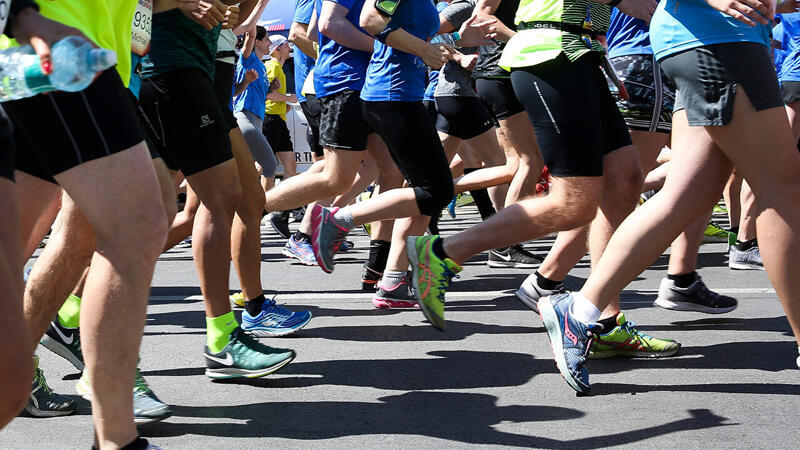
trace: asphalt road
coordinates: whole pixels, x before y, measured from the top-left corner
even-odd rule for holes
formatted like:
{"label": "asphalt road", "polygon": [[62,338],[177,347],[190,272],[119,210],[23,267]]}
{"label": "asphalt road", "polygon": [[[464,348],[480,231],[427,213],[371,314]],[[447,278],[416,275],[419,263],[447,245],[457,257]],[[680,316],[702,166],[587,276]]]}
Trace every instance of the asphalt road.
{"label": "asphalt road", "polygon": [[[652,335],[677,339],[683,345],[677,356],[658,360],[610,360],[590,362],[593,395],[579,398],[558,375],[540,319],[515,299],[513,292],[528,273],[524,270],[487,268],[485,253],[471,260],[448,294],[447,331],[440,333],[426,323],[420,311],[377,311],[360,288],[359,273],[369,239],[360,231],[353,236],[358,248],[339,259],[334,274],[288,262],[279,252],[284,241],[266,226],[263,230],[263,279],[266,289],[279,292],[278,302],[312,311],[315,319],[303,330],[292,337],[265,339],[268,345],[294,348],[298,358],[275,375],[247,382],[212,382],[203,375],[204,314],[190,248],[177,249],[162,255],[156,269],[141,355],[141,369],[160,398],[174,407],[175,415],[165,421],[140,427],[141,434],[166,449],[256,449],[272,447],[332,448],[447,448],[479,445],[497,447],[592,448],[614,446],[657,448],[797,448],[800,373],[795,365],[797,350],[788,325],[764,272],[728,270],[724,244],[703,245],[700,256],[701,274],[709,286],[740,299],[738,310],[718,316],[664,310],[652,305],[659,282],[666,274],[666,258],[662,258],[627,288],[621,301],[628,318]],[[57,449],[88,448],[92,440],[91,406],[84,400],[75,416],[49,419],[18,418],[0,433],[1,449]],[[78,375],[70,364],[45,350],[38,351],[51,387],[57,392],[74,395]],[[443,219],[441,225],[445,235],[477,221],[474,207],[465,207],[456,220]],[[588,260],[574,270],[567,284],[577,289],[588,272]],[[526,246],[543,256],[553,239],[542,239]],[[231,289],[238,287],[232,271]]]}

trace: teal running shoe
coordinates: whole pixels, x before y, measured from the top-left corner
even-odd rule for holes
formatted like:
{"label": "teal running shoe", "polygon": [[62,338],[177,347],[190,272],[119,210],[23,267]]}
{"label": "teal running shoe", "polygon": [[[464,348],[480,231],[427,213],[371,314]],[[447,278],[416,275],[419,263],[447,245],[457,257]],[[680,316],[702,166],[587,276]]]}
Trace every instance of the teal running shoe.
{"label": "teal running shoe", "polygon": [[214,353],[206,346],[205,355],[207,366],[205,375],[213,379],[221,379],[242,377],[249,378],[256,378],[265,376],[275,372],[292,361],[296,355],[293,350],[272,348],[258,342],[243,331],[241,327],[237,327],[230,335],[228,345],[218,353]]}

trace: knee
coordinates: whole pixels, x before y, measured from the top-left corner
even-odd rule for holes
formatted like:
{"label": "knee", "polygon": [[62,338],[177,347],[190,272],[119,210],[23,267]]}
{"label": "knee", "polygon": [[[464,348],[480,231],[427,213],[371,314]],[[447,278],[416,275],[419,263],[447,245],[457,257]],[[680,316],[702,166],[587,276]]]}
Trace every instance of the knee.
{"label": "knee", "polygon": [[243,191],[237,177],[235,180],[230,180],[220,186],[209,195],[208,198],[200,199],[207,209],[213,213],[219,213],[231,215],[237,210],[243,198]]}
{"label": "knee", "polygon": [[326,179],[325,185],[326,189],[325,193],[325,197],[329,197],[336,196],[345,192],[351,185],[353,183],[354,177],[345,176],[343,173],[333,173],[327,170],[323,173]]}
{"label": "knee", "polygon": [[262,210],[264,209],[265,203],[265,193],[261,186],[255,184],[255,186],[243,188],[242,195],[237,212],[242,219],[246,222],[248,218],[256,216],[260,219]]}
{"label": "knee", "polygon": [[636,199],[641,193],[644,182],[644,175],[641,169],[638,165],[630,164],[613,171],[604,175],[604,195],[610,195],[613,199],[618,199],[627,207],[630,199]]}

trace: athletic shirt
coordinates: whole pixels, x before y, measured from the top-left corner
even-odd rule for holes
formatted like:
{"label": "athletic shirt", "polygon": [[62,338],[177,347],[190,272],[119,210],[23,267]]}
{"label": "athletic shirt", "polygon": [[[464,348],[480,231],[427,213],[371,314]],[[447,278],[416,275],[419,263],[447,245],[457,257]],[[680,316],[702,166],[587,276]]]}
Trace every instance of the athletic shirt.
{"label": "athletic shirt", "polygon": [[220,56],[220,53],[224,52],[227,54],[231,52],[235,52],[236,42],[237,44],[237,38],[233,31],[229,29],[224,29],[220,31],[217,43],[217,53],[216,61],[217,61],[233,65],[236,64],[236,58],[234,55],[228,56]]}
{"label": "athletic shirt", "polygon": [[131,49],[131,70],[128,88],[134,96],[138,99],[140,94],[141,80],[137,70],[142,58],[149,52],[150,48],[152,26],[153,0],[138,0],[132,24]]}
{"label": "athletic shirt", "polygon": [[[294,67],[295,93],[300,103],[306,101],[302,87],[310,72],[315,64],[315,60],[296,48],[294,54]],[[303,24],[309,24],[313,15],[314,7],[314,0],[296,0],[293,22]]]}
{"label": "athletic shirt", "polygon": [[[520,31],[511,38],[503,52],[499,66],[508,68],[533,66],[554,59],[563,53],[571,62],[590,52],[605,53],[602,44],[588,35],[580,35],[555,29],[530,29]],[[542,21],[557,22],[587,28],[604,35],[608,28],[610,17],[610,7],[588,0],[521,0],[515,19],[517,25],[524,22]]]}
{"label": "athletic shirt", "polygon": [[[370,53],[350,48],[342,45],[319,32],[319,55],[315,67],[315,77],[314,81],[317,98],[321,98],[347,90],[360,91],[364,85],[367,68],[371,57]],[[349,10],[345,18],[361,32],[366,34],[359,25],[359,17],[365,0],[325,0],[338,4]],[[321,12],[322,0],[316,0],[316,9]]]}
{"label": "athletic shirt", "polygon": [[150,52],[142,61],[142,79],[154,76],[164,75],[173,71],[186,68],[196,68],[202,70],[212,81],[214,77],[214,70],[218,39],[222,28],[219,24],[211,30],[207,30],[187,17],[179,9],[172,9],[167,11],[159,13],[153,15],[152,47]]}
{"label": "athletic shirt", "polygon": [[267,75],[265,66],[258,57],[255,51],[252,51],[247,59],[241,56],[236,64],[235,82],[238,84],[244,80],[246,72],[251,69],[255,70],[258,74],[258,78],[250,83],[245,89],[234,101],[234,112],[247,111],[251,112],[263,120],[265,113],[265,105],[268,88]]}
{"label": "athletic shirt", "polygon": [[[476,78],[507,78],[511,75],[498,65],[506,43],[493,38],[494,45],[487,45],[479,47],[479,57],[471,76]],[[512,30],[516,31],[516,26],[514,21],[520,0],[502,0],[494,15],[499,21]]]}
{"label": "athletic shirt", "polygon": [[[458,62],[452,61],[448,61],[442,68],[440,72],[438,85],[435,90],[435,97],[478,97],[472,86],[473,82],[472,73],[461,66]],[[439,14],[446,18],[456,29],[460,29],[462,23],[469,19],[476,4],[476,0],[455,0]],[[464,54],[475,54],[478,48],[460,48],[459,51]]]}
{"label": "athletic shirt", "polygon": [[661,0],[650,23],[652,45],[656,58],[660,60],[677,53],[704,46],[723,43],[746,42],[761,43],[769,48],[771,27],[759,24],[752,26],[747,25],[725,14],[714,9],[703,0]]}
{"label": "athletic shirt", "polygon": [[428,82],[423,97],[423,101],[435,101],[434,93],[438,84],[439,75],[439,71],[433,70],[429,70],[428,77]]}
{"label": "athletic shirt", "polygon": [[800,13],[778,14],[779,23],[773,31],[773,38],[781,43],[781,48],[775,51],[776,55],[776,66],[780,81],[800,81]]}
{"label": "athletic shirt", "polygon": [[[286,94],[286,77],[282,66],[274,59],[270,59],[264,64],[267,77],[267,85],[271,84],[273,80],[278,79],[280,83],[280,87],[274,91],[282,94]],[[265,106],[266,114],[279,115],[286,122],[286,102],[277,102],[266,99]]]}
{"label": "athletic shirt", "polygon": [[[368,66],[366,81],[361,93],[361,98],[366,101],[422,101],[425,89],[427,67],[419,57],[393,48],[376,40],[373,53]],[[438,32],[440,26],[437,9],[431,0],[403,0],[397,7],[390,24],[394,28],[400,28],[420,39],[427,41]]]}
{"label": "athletic shirt", "polygon": [[649,27],[645,21],[627,15],[614,8],[612,11],[609,28],[606,36],[607,38],[609,57],[617,57],[631,55],[652,55],[653,51],[650,43],[649,32]]}

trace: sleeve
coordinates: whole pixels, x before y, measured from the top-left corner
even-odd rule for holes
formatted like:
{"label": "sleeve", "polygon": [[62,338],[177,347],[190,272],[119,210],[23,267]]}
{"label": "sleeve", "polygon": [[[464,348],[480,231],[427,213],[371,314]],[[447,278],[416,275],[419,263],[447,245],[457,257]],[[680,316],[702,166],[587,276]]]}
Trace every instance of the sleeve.
{"label": "sleeve", "polygon": [[313,13],[315,1],[313,0],[297,0],[295,4],[295,9],[294,13],[293,22],[304,24],[309,24]]}
{"label": "sleeve", "polygon": [[356,2],[354,1],[356,0],[322,0],[323,2],[326,1],[330,1],[334,3],[338,4],[348,9],[348,11],[352,10],[353,7]]}
{"label": "sleeve", "polygon": [[452,3],[440,13],[458,30],[465,21],[469,19],[475,6],[469,3],[471,2],[463,1],[458,1]]}
{"label": "sleeve", "polygon": [[265,65],[266,69],[267,80],[270,84],[278,75],[279,65],[272,60],[269,60]]}

